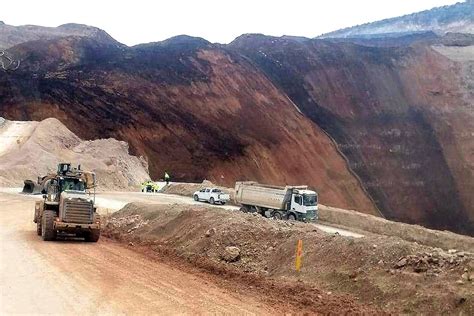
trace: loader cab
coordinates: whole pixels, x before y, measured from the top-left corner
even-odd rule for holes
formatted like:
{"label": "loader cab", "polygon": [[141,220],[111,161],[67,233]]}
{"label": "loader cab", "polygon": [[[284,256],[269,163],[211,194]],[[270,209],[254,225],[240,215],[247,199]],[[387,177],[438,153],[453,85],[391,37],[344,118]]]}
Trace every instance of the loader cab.
{"label": "loader cab", "polygon": [[295,190],[292,195],[290,209],[293,212],[295,212],[298,218],[304,221],[310,221],[318,218],[317,210],[318,212],[318,197],[316,191],[306,190]]}
{"label": "loader cab", "polygon": [[86,192],[86,188],[85,184],[83,180],[78,178],[69,178],[61,177],[59,181],[59,186],[60,192],[73,192],[79,194],[84,193]]}

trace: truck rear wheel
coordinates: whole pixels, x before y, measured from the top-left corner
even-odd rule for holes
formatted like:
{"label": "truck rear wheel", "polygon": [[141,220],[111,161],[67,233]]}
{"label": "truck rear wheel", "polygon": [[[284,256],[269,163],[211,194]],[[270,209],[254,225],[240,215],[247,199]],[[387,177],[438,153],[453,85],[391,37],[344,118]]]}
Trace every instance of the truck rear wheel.
{"label": "truck rear wheel", "polygon": [[248,213],[249,211],[247,207],[246,206],[242,206],[240,209],[240,211],[244,213]]}
{"label": "truck rear wheel", "polygon": [[97,242],[99,240],[100,236],[100,230],[93,230],[85,234],[85,241],[90,242]]}
{"label": "truck rear wheel", "polygon": [[282,218],[283,217],[281,212],[277,211],[276,211],[272,213],[273,218],[276,219],[281,220]]}
{"label": "truck rear wheel", "polygon": [[43,213],[41,227],[41,234],[44,241],[51,241],[56,239],[56,231],[54,228],[54,219],[56,215],[57,214],[53,211],[49,210],[45,210]]}

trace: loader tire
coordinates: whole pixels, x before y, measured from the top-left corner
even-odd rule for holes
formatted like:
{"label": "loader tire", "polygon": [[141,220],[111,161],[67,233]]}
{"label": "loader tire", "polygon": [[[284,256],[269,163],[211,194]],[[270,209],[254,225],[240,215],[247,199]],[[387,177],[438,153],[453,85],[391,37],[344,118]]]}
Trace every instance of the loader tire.
{"label": "loader tire", "polygon": [[56,239],[56,231],[54,228],[54,221],[56,214],[54,211],[49,210],[45,210],[43,213],[41,227],[41,234],[44,241],[51,241]]}
{"label": "loader tire", "polygon": [[38,220],[36,224],[37,225],[37,229],[36,229],[38,237],[39,236],[43,235],[42,234],[42,232],[41,221]]}
{"label": "loader tire", "polygon": [[100,236],[100,230],[93,230],[87,233],[86,233],[85,237],[85,241],[90,242],[97,242],[99,240]]}

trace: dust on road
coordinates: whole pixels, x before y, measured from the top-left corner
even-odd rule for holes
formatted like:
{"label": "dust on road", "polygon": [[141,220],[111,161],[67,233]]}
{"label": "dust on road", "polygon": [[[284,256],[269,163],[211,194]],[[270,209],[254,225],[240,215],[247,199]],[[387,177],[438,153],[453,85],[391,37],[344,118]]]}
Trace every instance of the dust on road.
{"label": "dust on road", "polygon": [[201,275],[194,275],[152,260],[105,239],[96,244],[74,241],[43,242],[36,234],[35,225],[32,221],[34,200],[29,197],[4,193],[0,193],[0,241],[1,245],[0,260],[0,314],[44,314],[48,313],[63,314],[190,314],[274,314],[275,310],[251,297],[246,297],[219,286]]}

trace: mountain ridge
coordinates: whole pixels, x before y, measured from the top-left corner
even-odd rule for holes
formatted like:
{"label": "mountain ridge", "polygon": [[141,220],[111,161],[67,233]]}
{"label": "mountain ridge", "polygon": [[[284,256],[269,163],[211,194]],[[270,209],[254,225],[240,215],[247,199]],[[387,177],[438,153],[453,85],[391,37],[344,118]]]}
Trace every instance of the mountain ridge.
{"label": "mountain ridge", "polygon": [[451,5],[439,7],[398,17],[396,17],[345,28],[320,35],[316,38],[340,38],[363,37],[369,37],[382,34],[412,33],[432,31],[438,34],[442,35],[448,32],[467,33],[474,33],[474,2],[471,0],[465,2],[461,2]]}
{"label": "mountain ridge", "polygon": [[98,41],[120,46],[124,45],[113,38],[105,31],[99,28],[83,24],[71,23],[63,24],[57,27],[48,27],[33,25],[25,25],[17,26],[9,25],[3,22],[0,25],[0,49],[4,50],[23,43],[36,40],[47,39],[45,40],[71,36],[78,36],[92,38],[96,39]]}

